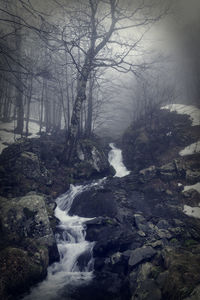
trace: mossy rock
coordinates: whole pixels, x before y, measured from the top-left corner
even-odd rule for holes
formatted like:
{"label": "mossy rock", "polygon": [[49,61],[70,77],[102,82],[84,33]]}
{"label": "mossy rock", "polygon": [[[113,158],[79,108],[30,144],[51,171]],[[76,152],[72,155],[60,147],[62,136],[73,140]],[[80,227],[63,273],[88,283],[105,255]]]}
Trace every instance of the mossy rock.
{"label": "mossy rock", "polygon": [[198,245],[198,242],[192,239],[189,239],[184,241],[184,245],[187,247],[191,247],[195,245]]}
{"label": "mossy rock", "polygon": [[30,256],[27,251],[17,248],[9,247],[0,252],[0,265],[1,269],[0,280],[0,295],[1,299],[7,299],[14,298],[15,295],[18,295],[28,289],[30,286],[44,278],[46,275],[47,263],[43,259],[45,250],[38,252],[37,251],[38,261],[35,258],[35,256]]}

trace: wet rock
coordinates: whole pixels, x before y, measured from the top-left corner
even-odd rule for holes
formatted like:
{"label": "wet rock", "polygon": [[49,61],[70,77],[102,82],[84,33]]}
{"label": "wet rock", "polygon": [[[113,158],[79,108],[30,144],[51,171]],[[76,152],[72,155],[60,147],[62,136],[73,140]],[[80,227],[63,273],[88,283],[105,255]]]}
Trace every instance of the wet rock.
{"label": "wet rock", "polygon": [[82,193],[82,194],[77,196],[74,200],[70,210],[69,214],[73,215],[73,214],[85,217],[95,217],[102,216],[115,217],[117,213],[117,206],[116,201],[113,195],[110,191],[105,190],[101,190],[97,191],[91,190],[92,191],[87,191]]}
{"label": "wet rock", "polygon": [[[38,155],[30,151],[26,151],[20,152],[20,148],[18,149],[18,145],[12,145],[8,148],[4,149],[4,153],[0,157],[5,159],[2,162],[2,166],[4,173],[0,175],[1,194],[12,197],[16,195],[23,195],[33,190],[37,190],[42,191],[45,186],[50,186],[52,183],[52,179],[50,174],[40,159]],[[13,151],[15,152],[10,151],[10,147]]]}
{"label": "wet rock", "polygon": [[152,263],[148,262],[145,263],[141,265],[139,270],[138,272],[137,281],[143,281],[147,279],[150,275],[152,271],[153,265]]}
{"label": "wet rock", "polygon": [[140,282],[139,286],[134,293],[131,298],[131,300],[160,300],[162,299],[162,295],[160,290],[153,279],[147,279],[141,282]]}
{"label": "wet rock", "polygon": [[46,276],[46,272],[48,265],[48,256],[47,249],[38,247],[35,254],[19,248],[11,247],[7,247],[0,252],[0,266],[1,270],[0,279],[0,293],[1,299],[14,299],[21,293],[28,289],[32,285],[42,279]]}
{"label": "wet rock", "polygon": [[89,284],[86,286],[80,287],[73,296],[72,299],[79,300],[79,299],[90,300],[94,299],[99,300],[123,300],[130,299],[130,294],[129,289],[126,282],[125,283],[124,278],[121,278],[117,273],[113,273],[106,271],[104,272],[95,272],[95,277],[91,284]]}
{"label": "wet rock", "polygon": [[[106,256],[109,254],[115,253],[117,251],[123,252],[131,246],[132,242],[135,238],[136,234],[130,230],[122,226],[122,227],[119,226],[114,228],[112,227],[106,227],[102,228],[98,231],[96,231],[96,237],[94,240],[98,241],[95,244],[93,252],[94,253],[94,257],[99,257]],[[90,233],[90,228],[89,230],[89,235]],[[85,237],[88,238],[88,235]]]}
{"label": "wet rock", "polygon": [[175,162],[171,162],[169,163],[164,165],[159,168],[158,170],[160,177],[164,180],[171,180],[176,178],[177,176],[176,167],[174,163]]}
{"label": "wet rock", "polygon": [[157,227],[160,229],[168,229],[169,227],[169,223],[165,220],[159,220],[158,224],[157,222]]}
{"label": "wet rock", "polygon": [[148,181],[155,177],[157,172],[157,170],[155,166],[153,165],[149,167],[144,169],[140,170],[139,174],[140,176],[140,181],[143,182]]}
{"label": "wet rock", "polygon": [[200,250],[199,245],[195,246],[190,246],[190,249],[165,247],[165,248],[162,252],[163,257],[165,266],[168,272],[165,279],[165,283],[163,289],[163,296],[167,299],[183,299],[190,295],[191,291],[199,284],[200,260]]}
{"label": "wet rock", "polygon": [[[77,178],[84,178],[84,179],[88,178],[92,176],[99,175],[104,176],[109,174],[112,172],[108,162],[108,160],[103,149],[100,145],[100,143],[98,143],[93,140],[85,139],[83,139],[78,142],[77,146],[76,155],[79,161],[75,163],[76,171],[78,171],[73,174]],[[75,161],[77,160],[74,156]]]}
{"label": "wet rock", "polygon": [[195,183],[199,181],[200,181],[200,171],[198,170],[186,170],[186,180],[190,183]]}
{"label": "wet rock", "polygon": [[186,179],[188,183],[193,184],[194,184],[200,180],[200,171],[199,160],[200,154],[198,153],[195,154],[187,156],[177,159],[174,160],[175,166],[176,164],[177,173],[179,176],[179,178],[183,178]]}
{"label": "wet rock", "polygon": [[163,271],[165,272],[161,272],[158,276],[156,280],[156,281],[158,285],[161,289],[164,287],[168,277],[169,277],[169,272],[167,271]]}
{"label": "wet rock", "polygon": [[147,222],[145,218],[141,215],[140,214],[136,214],[134,215],[136,227],[139,229],[138,234],[141,236],[145,236],[146,234],[144,233],[148,232],[149,228],[147,224]]}
{"label": "wet rock", "polygon": [[[1,272],[0,278],[3,297],[7,297],[6,294],[10,294],[22,292],[35,282],[40,280],[46,276],[47,268],[50,263],[59,259],[58,251],[54,236],[49,219],[50,210],[45,203],[45,195],[30,194],[23,197],[7,199],[0,197],[0,208],[1,240],[0,244],[1,254],[0,267],[6,270],[5,272]],[[13,278],[11,286],[8,278]]]}
{"label": "wet rock", "polygon": [[198,285],[192,292],[189,297],[183,299],[186,300],[196,300],[200,299],[200,285]]}
{"label": "wet rock", "polygon": [[147,241],[147,245],[151,246],[152,247],[158,249],[156,248],[161,248],[165,245],[164,244],[162,240],[158,240],[151,242],[152,241],[148,242]]}
{"label": "wet rock", "polygon": [[16,236],[20,238],[25,237],[30,237],[41,240],[41,243],[46,243],[50,245],[56,242],[55,241],[52,230],[50,226],[47,210],[45,203],[45,197],[41,195],[34,194],[30,194],[23,197],[10,199],[9,200],[2,198],[0,202],[1,210],[1,214],[2,230],[4,234],[10,235],[14,232]]}
{"label": "wet rock", "polygon": [[138,248],[132,251],[128,262],[129,266],[134,266],[141,262],[142,261],[152,258],[156,253],[156,252],[152,247],[148,246],[145,246],[141,248]]}

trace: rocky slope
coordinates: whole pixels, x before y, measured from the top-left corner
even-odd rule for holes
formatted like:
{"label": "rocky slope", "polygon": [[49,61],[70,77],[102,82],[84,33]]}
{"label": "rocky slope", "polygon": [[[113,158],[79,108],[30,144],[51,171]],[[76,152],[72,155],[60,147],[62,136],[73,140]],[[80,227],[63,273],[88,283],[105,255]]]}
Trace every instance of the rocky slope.
{"label": "rocky slope", "polygon": [[110,173],[110,168],[106,157],[101,147],[96,141],[86,140],[81,140],[78,145],[74,158],[73,166],[67,166],[63,159],[63,152],[65,144],[64,136],[45,136],[40,138],[26,139],[22,139],[15,143],[4,149],[0,157],[0,231],[1,235],[0,248],[0,298],[5,300],[8,299],[15,299],[21,293],[29,289],[31,285],[45,278],[49,264],[59,259],[58,251],[54,236],[57,220],[54,216],[55,203],[54,198],[61,193],[67,190],[70,183],[93,177],[103,176]]}
{"label": "rocky slope", "polygon": [[[95,279],[89,287],[79,289],[73,299],[94,299],[133,300],[188,299],[193,300],[200,297],[200,214],[195,218],[186,214],[186,205],[190,205],[191,209],[198,206],[200,202],[200,196],[196,184],[200,179],[200,154],[198,153],[181,157],[178,153],[184,147],[198,139],[200,126],[191,127],[191,122],[187,116],[162,111],[160,115],[154,116],[149,125],[141,123],[135,128],[129,128],[123,137],[124,160],[133,172],[124,178],[110,178],[101,190],[93,190],[84,193],[76,198],[71,209],[71,214],[95,218],[87,223],[87,240],[96,241],[94,249],[95,265]],[[185,191],[184,186],[189,186]]]}
{"label": "rocky slope", "polygon": [[[125,132],[121,142],[125,164],[131,171],[130,175],[122,178],[108,177],[102,189],[94,188],[77,196],[69,213],[95,218],[87,222],[87,240],[95,241],[94,254],[95,261],[94,266],[95,279],[88,285],[74,290],[69,300],[88,300],[92,299],[103,300],[172,300],[195,300],[200,298],[200,219],[194,218],[192,210],[196,211],[198,217],[198,207],[200,200],[197,184],[200,180],[199,153],[183,156],[179,155],[180,150],[192,143],[196,142],[199,137],[199,126],[194,126],[188,117],[163,110],[132,126]],[[2,299],[16,299],[18,295],[36,282],[45,277],[48,264],[58,259],[58,254],[54,238],[57,221],[52,213],[55,207],[54,198],[68,188],[70,184],[93,178],[112,174],[105,155],[97,141],[81,140],[78,146],[72,166],[67,166],[63,161],[64,135],[55,138],[46,136],[39,139],[23,140],[6,148],[0,157],[0,182],[1,186],[0,199],[0,228],[2,239],[0,245],[0,291]]]}

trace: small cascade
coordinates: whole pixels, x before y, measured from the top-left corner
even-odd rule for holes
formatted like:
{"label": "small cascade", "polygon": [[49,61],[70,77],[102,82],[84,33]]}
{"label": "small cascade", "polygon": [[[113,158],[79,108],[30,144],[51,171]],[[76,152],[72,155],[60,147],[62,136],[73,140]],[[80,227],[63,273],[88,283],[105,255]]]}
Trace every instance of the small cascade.
{"label": "small cascade", "polygon": [[92,189],[90,188],[97,186],[99,189],[106,178],[104,178],[88,184],[75,186],[71,184],[69,191],[57,198],[56,202],[57,206],[55,210],[55,216],[61,221],[57,229],[56,240],[60,257],[60,261],[53,264],[48,268],[48,275],[46,279],[35,287],[32,290],[30,294],[23,298],[25,300],[34,300],[38,299],[53,300],[70,299],[70,297],[67,293],[68,290],[70,293],[70,287],[79,286],[88,282],[93,278],[93,263],[92,250],[95,242],[89,242],[85,240],[86,231],[85,230],[85,222],[92,218],[84,218],[76,216],[69,216],[68,213],[75,197],[83,192]]}
{"label": "small cascade", "polygon": [[[93,258],[92,253],[94,245],[94,242],[89,242],[85,240],[86,230],[85,222],[92,219],[90,218],[85,218],[77,216],[70,216],[68,213],[72,205],[74,199],[83,192],[95,187],[100,190],[106,180],[106,176],[105,178],[91,182],[87,184],[79,185],[75,186],[71,185],[69,190],[56,199],[57,206],[55,210],[55,215],[59,220],[60,222],[57,228],[56,239],[57,244],[60,257],[60,261],[53,264],[48,268],[48,274],[46,279],[34,287],[32,289],[29,295],[25,296],[22,300],[34,300],[38,299],[51,300],[70,300],[75,288],[88,283],[93,279]],[[110,146],[112,150],[109,153],[108,161],[113,166],[116,172],[115,177],[122,177],[127,175],[131,172],[127,170],[122,161],[122,151],[115,147],[112,142]]]}
{"label": "small cascade", "polygon": [[112,150],[109,152],[108,159],[111,166],[115,169],[116,173],[114,176],[115,177],[123,177],[130,174],[130,170],[129,172],[123,163],[122,152],[123,151],[119,149],[112,143],[109,144],[109,145]]}

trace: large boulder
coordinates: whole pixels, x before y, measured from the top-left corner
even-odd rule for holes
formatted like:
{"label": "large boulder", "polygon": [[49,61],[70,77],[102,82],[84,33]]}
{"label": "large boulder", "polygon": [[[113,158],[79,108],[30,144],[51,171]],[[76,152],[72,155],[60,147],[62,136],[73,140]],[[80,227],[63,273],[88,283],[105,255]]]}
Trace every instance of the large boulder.
{"label": "large boulder", "polygon": [[0,175],[1,195],[11,197],[20,196],[34,190],[36,191],[45,192],[45,188],[51,186],[52,182],[51,176],[49,172],[40,158],[39,152],[39,148],[35,144],[37,143],[30,142],[25,139],[17,142],[4,149],[0,157]]}
{"label": "large boulder", "polygon": [[151,258],[156,254],[156,252],[153,248],[149,246],[145,246],[145,247],[138,248],[132,251],[131,252],[128,264],[130,265],[128,266],[134,266],[143,261]]}
{"label": "large boulder", "polygon": [[152,165],[159,166],[170,162],[177,157],[180,150],[199,139],[199,133],[195,128],[191,126],[191,122],[187,115],[181,115],[174,112],[169,112],[165,110],[155,110],[151,115],[140,119],[139,121],[131,125],[125,132],[122,138],[122,148],[124,161],[129,170],[138,171],[147,168]]}
{"label": "large boulder", "polygon": [[1,253],[0,266],[2,270],[0,277],[0,293],[3,299],[7,299],[8,295],[14,295],[27,289],[32,284],[40,280],[46,276],[47,268],[50,263],[59,259],[58,251],[51,225],[57,221],[53,217],[53,210],[50,206],[46,206],[46,200],[44,195],[40,195],[31,193],[23,197],[7,199],[0,197],[0,224],[1,238],[0,249]]}
{"label": "large boulder", "polygon": [[92,217],[105,216],[112,217],[116,216],[117,212],[117,206],[116,201],[111,191],[102,189],[102,190],[95,191],[95,190],[86,191],[79,195],[74,199],[73,203],[69,212],[69,214],[74,215],[78,215],[84,217]]}
{"label": "large boulder", "polygon": [[78,143],[76,148],[74,170],[74,177],[77,178],[85,178],[83,179],[89,178],[92,176],[103,176],[107,175],[111,173],[111,169],[106,155],[104,150],[100,143],[94,140],[87,139],[83,139],[78,142]]}
{"label": "large boulder", "polygon": [[[199,283],[200,265],[200,249],[199,244],[195,246],[191,246],[186,249],[174,249],[167,246],[162,252],[162,256],[164,261],[164,265],[168,270],[167,276],[165,279],[165,284],[163,288],[163,295],[165,299],[173,299],[171,300],[179,299],[183,299],[187,298],[191,293],[191,300],[193,295],[197,293],[197,287]],[[193,299],[198,299],[197,297]]]}

